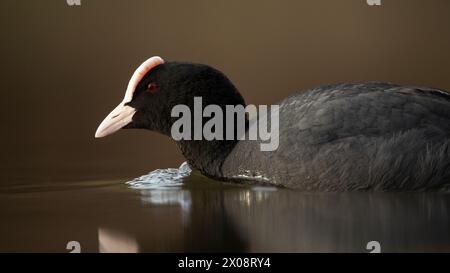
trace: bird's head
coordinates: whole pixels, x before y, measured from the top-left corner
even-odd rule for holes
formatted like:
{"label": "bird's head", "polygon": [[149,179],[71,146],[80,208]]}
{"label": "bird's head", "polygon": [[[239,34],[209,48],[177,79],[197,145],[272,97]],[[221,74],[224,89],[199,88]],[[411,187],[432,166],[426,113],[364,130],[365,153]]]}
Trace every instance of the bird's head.
{"label": "bird's head", "polygon": [[175,120],[171,115],[172,108],[176,105],[183,104],[188,106],[193,113],[194,97],[202,97],[204,107],[210,104],[215,104],[219,106],[245,104],[244,100],[237,90],[223,73],[207,65],[179,62],[166,62],[161,58],[156,56],[150,58],[140,65],[132,76],[128,84],[123,101],[105,118],[98,128],[95,134],[96,138],[107,136],[123,128],[143,128],[169,135],[171,126]]}

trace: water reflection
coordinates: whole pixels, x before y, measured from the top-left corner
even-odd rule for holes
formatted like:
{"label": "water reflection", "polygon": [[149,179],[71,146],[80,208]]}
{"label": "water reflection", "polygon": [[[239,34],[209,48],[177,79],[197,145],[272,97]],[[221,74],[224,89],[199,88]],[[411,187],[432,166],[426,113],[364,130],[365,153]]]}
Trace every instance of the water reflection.
{"label": "water reflection", "polygon": [[369,241],[378,241],[381,245],[381,251],[387,252],[406,251],[450,251],[450,224],[449,217],[450,199],[448,194],[426,193],[305,193],[291,190],[266,187],[244,186],[212,182],[195,172],[182,177],[183,182],[175,186],[167,186],[139,189],[142,203],[151,206],[177,206],[181,208],[186,231],[184,235],[186,251],[216,251],[293,252],[367,252],[366,246]]}
{"label": "water reflection", "polygon": [[98,228],[98,235],[99,253],[135,253],[139,252],[139,246],[135,238],[128,235],[119,231],[112,230],[103,228]]}
{"label": "water reflection", "polygon": [[126,183],[130,188],[139,190],[143,204],[160,205],[177,205],[181,207],[182,213],[182,220],[185,224],[189,219],[190,211],[192,204],[190,191],[186,189],[183,189],[183,181],[191,174],[191,169],[188,164],[185,162],[178,168],[158,169],[140,177],[134,179]]}
{"label": "water reflection", "polygon": [[123,180],[111,181],[89,181],[69,183],[21,184],[0,187],[0,252],[10,251],[23,252],[67,252],[67,242],[75,241],[80,243],[82,252],[259,252],[367,252],[367,243],[373,241],[380,242],[382,252],[450,252],[450,195],[441,193],[307,193],[279,188],[223,183],[211,180],[194,171],[188,171],[185,166],[180,169],[160,170],[125,184]]}

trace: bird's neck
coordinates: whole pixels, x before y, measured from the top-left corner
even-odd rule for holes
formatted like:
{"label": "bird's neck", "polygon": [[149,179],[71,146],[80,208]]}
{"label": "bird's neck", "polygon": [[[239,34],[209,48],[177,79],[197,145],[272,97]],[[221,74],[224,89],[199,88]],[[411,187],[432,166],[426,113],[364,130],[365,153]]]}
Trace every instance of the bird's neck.
{"label": "bird's neck", "polygon": [[218,179],[222,178],[222,166],[225,160],[237,143],[237,140],[213,140],[209,141],[205,140],[179,140],[177,143],[181,151],[191,167],[197,169],[207,176]]}
{"label": "bird's neck", "polygon": [[[239,141],[240,136],[238,136],[238,120],[241,117],[235,116],[233,120],[232,120],[234,136],[231,140],[227,140],[227,132],[228,128],[225,124],[228,122],[225,117],[227,115],[223,115],[224,118],[221,136],[219,139],[207,140],[204,139],[200,140],[185,140],[183,139],[177,142],[180,149],[190,166],[201,171],[205,175],[214,178],[219,179],[223,177],[222,170],[222,166],[228,156]],[[244,116],[244,130],[247,131],[249,127],[249,122],[247,116]],[[210,119],[208,118],[203,118],[203,125]],[[191,124],[194,124],[193,119]],[[244,103],[241,104],[245,107]]]}

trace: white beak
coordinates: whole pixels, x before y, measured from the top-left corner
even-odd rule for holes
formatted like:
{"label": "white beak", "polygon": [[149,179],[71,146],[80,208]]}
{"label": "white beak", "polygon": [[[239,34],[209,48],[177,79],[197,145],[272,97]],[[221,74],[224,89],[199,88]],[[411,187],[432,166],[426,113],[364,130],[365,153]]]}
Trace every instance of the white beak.
{"label": "white beak", "polygon": [[123,101],[105,118],[99,126],[95,134],[95,138],[100,138],[111,134],[117,131],[125,126],[131,122],[136,109],[129,106],[125,106]]}
{"label": "white beak", "polygon": [[131,78],[128,84],[124,99],[103,121],[99,126],[95,134],[95,138],[100,138],[111,134],[117,131],[125,126],[131,122],[136,109],[129,106],[124,105],[132,100],[134,91],[135,91],[138,84],[143,78],[152,68],[164,63],[164,61],[161,57],[155,56],[148,59],[139,66],[134,73]]}

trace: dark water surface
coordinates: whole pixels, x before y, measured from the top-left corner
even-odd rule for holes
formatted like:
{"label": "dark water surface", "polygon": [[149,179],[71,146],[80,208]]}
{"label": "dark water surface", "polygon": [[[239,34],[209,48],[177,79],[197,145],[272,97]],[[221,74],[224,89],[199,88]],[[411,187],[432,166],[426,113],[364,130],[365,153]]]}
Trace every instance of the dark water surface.
{"label": "dark water surface", "polygon": [[433,193],[305,193],[292,190],[268,187],[227,184],[209,180],[197,173],[192,173],[184,177],[173,169],[159,171],[151,177],[142,177],[129,184],[126,180],[86,181],[63,183],[12,183],[0,187],[0,251],[29,252],[69,252],[66,248],[68,241],[79,241],[82,252],[116,251],[121,252],[192,251],[302,252],[369,252],[366,248],[368,241],[379,241],[382,252],[450,252],[450,194]]}

